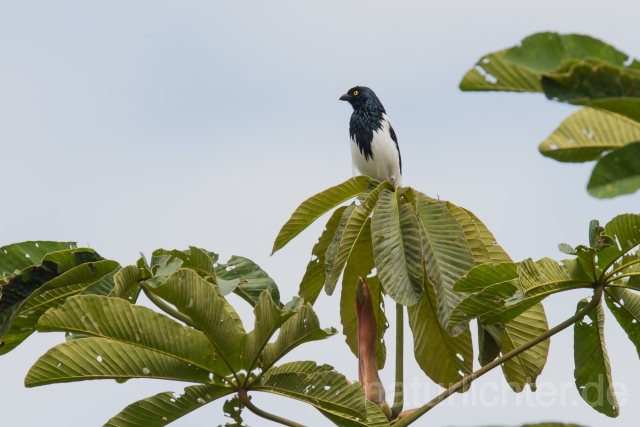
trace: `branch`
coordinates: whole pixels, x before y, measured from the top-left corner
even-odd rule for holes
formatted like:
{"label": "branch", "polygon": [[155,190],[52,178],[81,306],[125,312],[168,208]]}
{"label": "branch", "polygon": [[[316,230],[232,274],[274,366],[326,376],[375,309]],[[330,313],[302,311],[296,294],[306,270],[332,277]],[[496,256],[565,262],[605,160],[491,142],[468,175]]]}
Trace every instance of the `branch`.
{"label": "branch", "polygon": [[403,363],[403,339],[404,333],[403,329],[404,323],[404,306],[396,302],[396,350],[395,363],[396,361],[394,400],[391,410],[392,414],[392,418],[395,418],[402,412],[404,400],[404,386]]}
{"label": "branch", "polygon": [[240,388],[238,390],[238,393],[239,398],[243,405],[255,414],[261,417],[274,422],[284,425],[292,427],[305,427],[305,426],[289,420],[266,412],[256,407],[251,401],[247,394],[247,390]]}
{"label": "branch", "polygon": [[603,294],[604,284],[599,284],[595,289],[591,301],[584,308],[568,319],[525,344],[495,360],[469,375],[453,385],[436,397],[421,407],[414,410],[405,417],[396,422],[392,427],[405,427],[411,424],[430,410],[446,399],[451,395],[469,384],[494,368],[553,336],[579,321],[599,304]]}

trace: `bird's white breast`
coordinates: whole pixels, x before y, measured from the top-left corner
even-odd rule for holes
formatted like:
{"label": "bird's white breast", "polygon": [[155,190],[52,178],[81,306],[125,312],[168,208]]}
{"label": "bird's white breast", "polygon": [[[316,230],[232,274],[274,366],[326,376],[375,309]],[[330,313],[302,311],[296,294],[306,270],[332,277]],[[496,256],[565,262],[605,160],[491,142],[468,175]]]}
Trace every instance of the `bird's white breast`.
{"label": "bird's white breast", "polygon": [[351,152],[354,165],[361,174],[369,176],[379,181],[392,180],[396,186],[401,186],[401,175],[398,149],[390,134],[390,124],[386,115],[383,115],[382,127],[379,131],[374,131],[371,146],[373,158],[366,159],[364,153],[361,153],[359,148],[354,139],[351,137]]}

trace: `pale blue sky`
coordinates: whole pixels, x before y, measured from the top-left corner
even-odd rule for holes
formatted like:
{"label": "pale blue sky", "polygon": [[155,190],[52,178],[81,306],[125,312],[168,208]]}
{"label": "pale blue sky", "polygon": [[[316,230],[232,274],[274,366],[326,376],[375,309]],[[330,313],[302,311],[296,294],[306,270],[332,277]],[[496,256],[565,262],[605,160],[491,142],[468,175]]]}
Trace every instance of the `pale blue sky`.
{"label": "pale blue sky", "polygon": [[[0,16],[0,151],[2,155],[0,245],[31,239],[74,240],[124,264],[135,262],[139,251],[195,245],[222,253],[223,259],[234,253],[252,258],[272,275],[286,300],[295,295],[314,241],[323,225],[315,225],[282,251],[269,258],[273,237],[298,204],[315,192],[342,181],[351,175],[347,128],[351,108],[337,98],[356,83],[373,88],[383,102],[397,132],[403,156],[405,184],[471,209],[486,223],[514,259],[549,257],[560,258],[556,243],[585,243],[589,219],[607,221],[617,214],[639,210],[640,194],[599,202],[584,190],[592,165],[564,165],[542,157],[536,147],[575,108],[548,102],[540,95],[461,93],[457,88],[460,79],[482,54],[513,45],[531,33],[547,30],[593,34],[632,55],[640,56],[637,28],[640,4],[633,1],[482,1],[417,2],[345,1],[303,2],[131,1],[36,1],[4,2]],[[181,389],[174,384],[148,381],[74,383],[27,390],[21,384],[30,365],[62,336],[40,334],[0,360],[2,424],[28,427],[44,425],[99,426],[132,401],[162,391]],[[614,378],[628,385],[629,401],[615,421],[572,403],[578,394],[570,386],[567,406],[517,406],[511,393],[508,407],[462,406],[461,395],[431,412],[420,425],[445,426],[515,425],[527,421],[558,420],[579,422],[592,427],[629,427],[640,419],[640,363],[631,343],[609,315],[607,334]],[[356,378],[356,362],[340,336],[293,352],[289,360],[311,358],[331,364],[351,378]],[[552,339],[549,364],[538,382],[573,383],[572,331],[567,331]],[[254,402],[312,427],[332,425],[305,405],[258,394]],[[549,298],[546,305],[551,325],[571,315],[583,292]],[[223,423],[220,401],[176,422],[175,426],[209,426]],[[339,327],[338,299],[322,296],[316,306],[324,325]],[[416,366],[407,343],[407,379],[430,383]],[[487,381],[501,381],[497,370],[474,386],[477,390]],[[246,420],[254,427],[268,424],[247,413]],[[416,401],[409,392],[409,407],[424,403],[423,390]],[[392,381],[392,367],[383,372],[383,380]]]}

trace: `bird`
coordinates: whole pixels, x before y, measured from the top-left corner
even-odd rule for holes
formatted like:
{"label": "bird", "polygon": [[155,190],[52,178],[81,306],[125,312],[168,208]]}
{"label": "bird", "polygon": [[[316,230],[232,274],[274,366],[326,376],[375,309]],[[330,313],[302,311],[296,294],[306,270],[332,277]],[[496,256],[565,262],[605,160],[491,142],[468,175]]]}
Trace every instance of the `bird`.
{"label": "bird", "polygon": [[384,106],[371,88],[356,85],[338,99],[350,103],[353,109],[349,125],[350,143],[353,165],[360,173],[379,181],[391,181],[393,185],[397,187],[402,185],[402,161],[397,136],[388,118]]}

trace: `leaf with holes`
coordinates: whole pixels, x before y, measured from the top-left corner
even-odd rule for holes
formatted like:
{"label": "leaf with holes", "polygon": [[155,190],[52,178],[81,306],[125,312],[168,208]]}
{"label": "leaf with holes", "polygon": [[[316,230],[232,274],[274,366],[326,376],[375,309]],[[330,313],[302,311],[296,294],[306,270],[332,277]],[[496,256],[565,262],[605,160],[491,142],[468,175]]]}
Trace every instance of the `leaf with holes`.
{"label": "leaf with holes", "polygon": [[[221,376],[225,376],[231,373],[222,359],[217,356],[216,350],[203,333],[182,325],[171,319],[148,308],[131,304],[122,299],[97,296],[76,296],[70,298],[58,308],[50,310],[41,317],[36,329],[41,332],[64,331],[117,341],[170,356]],[[121,319],[128,319],[122,323]]]}
{"label": "leaf with holes", "polygon": [[233,388],[216,385],[200,385],[186,387],[183,394],[168,392],[159,393],[154,396],[134,402],[108,421],[103,427],[163,427],[201,407],[217,399],[233,393]]}
{"label": "leaf with holes", "polygon": [[281,229],[274,243],[272,254],[283,247],[290,241],[326,212],[346,201],[355,197],[367,189],[372,179],[366,176],[357,176],[317,194],[306,200],[300,205]]}
{"label": "leaf with holes", "polygon": [[[578,391],[585,402],[599,412],[610,417],[617,417],[619,413],[619,406],[614,391],[608,355],[604,339],[604,312],[601,301],[596,308],[574,325],[574,354],[575,368],[574,372],[575,382]],[[584,308],[588,303],[587,299],[583,299],[578,303],[576,313]]]}
{"label": "leaf with holes", "polygon": [[18,243],[0,247],[0,285],[5,280],[18,272],[23,270],[31,266],[39,265],[48,253],[72,249],[76,249],[76,242],[38,241],[28,241],[26,242]]}
{"label": "leaf with holes", "polygon": [[562,122],[558,128],[544,141],[540,144],[539,149],[544,156],[563,162],[585,162],[599,159],[602,154],[610,150],[615,150],[633,142],[640,141],[640,123],[611,112],[585,107],[574,113]]}
{"label": "leaf with holes", "polygon": [[312,362],[293,362],[273,369],[260,380],[259,384],[254,384],[255,389],[281,395],[302,401],[323,410],[355,417],[366,417],[367,413],[365,405],[364,391],[359,383],[350,384],[343,375],[336,372],[328,365],[318,366]]}

